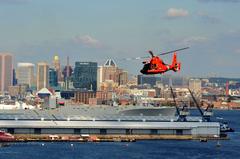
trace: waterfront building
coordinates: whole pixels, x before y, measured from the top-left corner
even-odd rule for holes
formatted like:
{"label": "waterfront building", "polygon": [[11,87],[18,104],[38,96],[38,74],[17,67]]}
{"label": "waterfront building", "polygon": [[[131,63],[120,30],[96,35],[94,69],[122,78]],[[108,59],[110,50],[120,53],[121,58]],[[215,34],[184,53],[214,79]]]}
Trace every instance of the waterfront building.
{"label": "waterfront building", "polygon": [[29,85],[27,86],[32,87],[34,84],[34,67],[35,65],[31,63],[18,63],[17,66],[17,74],[18,84],[21,85]]}
{"label": "waterfront building", "polygon": [[92,90],[96,91],[97,87],[97,63],[95,62],[75,62],[74,74],[73,79],[73,86],[78,89],[87,90]]}
{"label": "waterfront building", "polygon": [[44,62],[41,62],[37,64],[37,90],[39,90],[43,88],[48,88],[49,84],[49,66],[48,64]]}
{"label": "waterfront building", "polygon": [[57,87],[58,85],[58,73],[54,68],[50,68],[49,71],[49,86],[52,87]]}
{"label": "waterfront building", "polygon": [[200,95],[201,93],[201,80],[199,79],[190,79],[189,82],[189,89],[195,93],[195,94]]}
{"label": "waterfront building", "polygon": [[13,81],[13,59],[12,55],[11,55],[7,53],[0,53],[0,92],[2,92],[2,93],[6,91],[8,91],[8,87],[12,85]]}
{"label": "waterfront building", "polygon": [[76,91],[74,94],[74,99],[73,99],[75,103],[85,104],[89,104],[89,99],[94,98],[96,98],[96,92],[92,91]]}
{"label": "waterfront building", "polygon": [[26,93],[27,91],[27,87],[29,86],[25,85],[17,85],[15,86],[9,86],[9,95],[13,97],[17,97],[21,99],[23,97],[28,93]]}
{"label": "waterfront building", "polygon": [[138,75],[137,77],[138,85],[142,85],[147,84],[151,85],[152,88],[156,83],[157,80],[155,76],[153,75]]}

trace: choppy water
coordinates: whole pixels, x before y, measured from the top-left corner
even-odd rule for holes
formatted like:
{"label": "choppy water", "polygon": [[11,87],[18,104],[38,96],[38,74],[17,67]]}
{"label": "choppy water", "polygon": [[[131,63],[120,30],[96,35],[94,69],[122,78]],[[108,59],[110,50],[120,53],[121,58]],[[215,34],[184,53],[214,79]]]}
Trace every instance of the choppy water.
{"label": "choppy water", "polygon": [[176,159],[180,158],[189,159],[202,159],[200,158],[209,159],[235,159],[240,158],[240,111],[215,111],[215,115],[222,117],[230,121],[230,126],[234,128],[237,131],[228,135],[232,140],[220,141],[221,147],[216,147],[217,141],[209,141],[205,143],[197,141],[178,141],[173,140],[139,141],[132,143],[67,143],[17,143],[13,144],[8,147],[4,147],[0,148],[0,159],[4,158],[9,159],[90,159],[94,158],[105,159],[111,158],[122,159],[134,159],[167,158]]}

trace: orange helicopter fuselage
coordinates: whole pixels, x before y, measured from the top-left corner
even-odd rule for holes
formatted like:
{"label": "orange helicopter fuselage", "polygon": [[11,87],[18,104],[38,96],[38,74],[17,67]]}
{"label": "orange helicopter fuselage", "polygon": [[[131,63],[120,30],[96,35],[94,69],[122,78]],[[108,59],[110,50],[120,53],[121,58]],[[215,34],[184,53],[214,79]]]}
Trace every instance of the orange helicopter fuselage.
{"label": "orange helicopter fuselage", "polygon": [[181,63],[177,62],[176,52],[173,57],[172,64],[168,65],[170,64],[165,64],[161,58],[157,56],[153,56],[150,61],[151,62],[144,63],[144,67],[143,68],[140,72],[144,74],[161,74],[166,72],[170,70],[173,70],[175,72],[180,70],[180,64]]}

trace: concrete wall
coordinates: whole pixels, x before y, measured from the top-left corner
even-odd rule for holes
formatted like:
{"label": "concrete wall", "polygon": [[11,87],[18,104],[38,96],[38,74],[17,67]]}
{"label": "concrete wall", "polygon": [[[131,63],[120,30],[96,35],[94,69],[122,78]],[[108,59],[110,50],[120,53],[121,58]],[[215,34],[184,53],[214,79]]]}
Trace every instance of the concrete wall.
{"label": "concrete wall", "polygon": [[34,129],[21,128],[18,128],[14,129],[14,134],[34,134]]}
{"label": "concrete wall", "polygon": [[[218,133],[218,129],[216,128],[211,128],[199,127],[201,128],[197,128],[182,130],[184,129],[173,130],[161,129],[163,130],[155,129],[97,129],[85,128],[81,129],[65,128],[64,129],[58,128],[39,128],[35,129],[31,128],[14,128],[14,134],[76,134],[74,135],[81,134],[103,134],[101,135],[107,134],[111,135],[112,134],[116,134],[123,135],[127,134],[136,135],[184,135],[203,136],[208,136],[219,135]],[[9,128],[4,130],[9,131]],[[12,133],[13,133],[13,132],[9,132]]]}
{"label": "concrete wall", "polygon": [[45,128],[43,129],[41,129],[41,134],[74,134],[74,129],[65,129],[67,128],[63,129],[59,129],[53,128],[54,129],[48,128],[47,129]]}
{"label": "concrete wall", "polygon": [[197,127],[192,129],[191,132],[192,135],[200,136],[204,136],[208,135],[206,136],[213,135],[211,136],[216,135],[220,135],[220,128],[216,127],[209,127],[205,126],[207,127]]}
{"label": "concrete wall", "polygon": [[175,134],[175,130],[158,130],[158,134],[163,135],[171,135]]}
{"label": "concrete wall", "polygon": [[124,129],[107,129],[107,134],[126,134],[126,130]]}
{"label": "concrete wall", "polygon": [[124,122],[114,121],[54,121],[42,121],[12,120],[0,120],[0,129],[6,129],[8,132],[16,134],[103,134],[101,135],[108,134],[116,134],[123,135],[127,134],[140,135],[182,135],[205,136],[209,136],[220,135],[220,128],[219,123],[213,122],[149,122],[133,121],[129,122],[123,121]]}

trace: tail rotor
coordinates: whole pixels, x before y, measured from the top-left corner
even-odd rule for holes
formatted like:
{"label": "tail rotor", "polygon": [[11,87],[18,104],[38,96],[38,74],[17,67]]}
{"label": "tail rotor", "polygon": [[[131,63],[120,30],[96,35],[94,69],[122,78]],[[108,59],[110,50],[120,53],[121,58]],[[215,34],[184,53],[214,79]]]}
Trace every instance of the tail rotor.
{"label": "tail rotor", "polygon": [[180,71],[181,67],[181,63],[177,61],[177,56],[176,51],[173,56],[171,67],[174,72]]}

